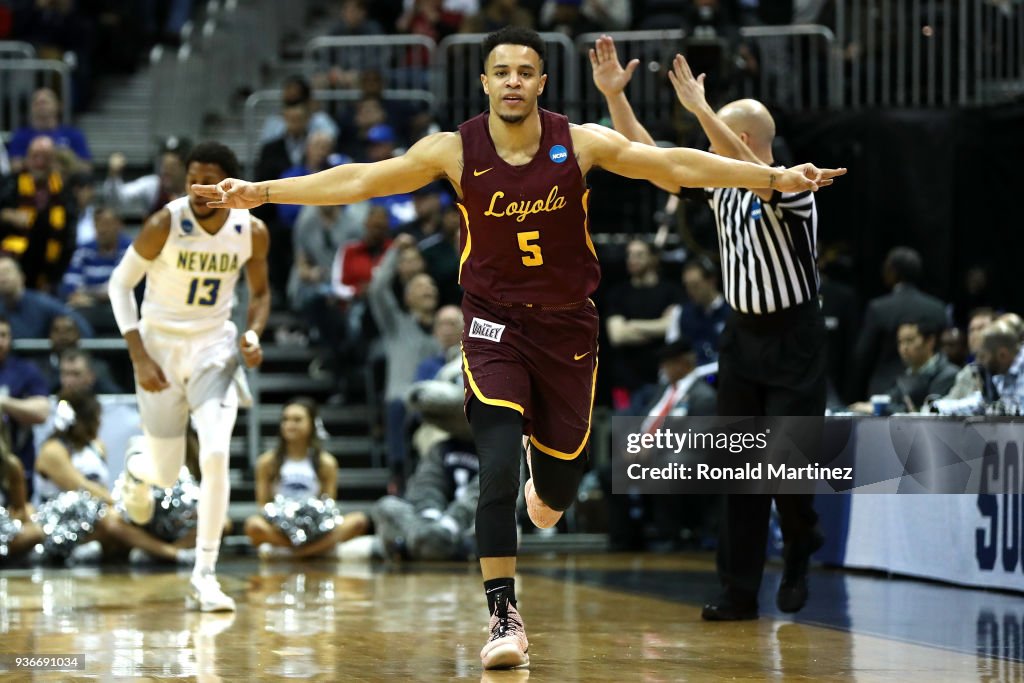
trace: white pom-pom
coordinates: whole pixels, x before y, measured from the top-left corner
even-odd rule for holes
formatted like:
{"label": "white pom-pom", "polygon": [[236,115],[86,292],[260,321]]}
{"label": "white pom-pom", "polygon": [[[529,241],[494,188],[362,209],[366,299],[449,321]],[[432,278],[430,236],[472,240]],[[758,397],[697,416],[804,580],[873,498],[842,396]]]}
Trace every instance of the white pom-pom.
{"label": "white pom-pom", "polygon": [[244,333],[243,339],[248,346],[258,347],[260,344],[259,338],[257,334],[254,330],[249,330]]}

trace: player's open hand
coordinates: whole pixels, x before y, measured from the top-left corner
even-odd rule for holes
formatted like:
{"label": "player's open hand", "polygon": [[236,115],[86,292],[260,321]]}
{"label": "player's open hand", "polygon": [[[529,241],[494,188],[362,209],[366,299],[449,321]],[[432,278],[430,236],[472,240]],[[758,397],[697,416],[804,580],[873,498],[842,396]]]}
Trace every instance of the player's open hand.
{"label": "player's open hand", "polygon": [[833,184],[835,178],[846,174],[847,168],[829,169],[821,169],[810,163],[807,163],[785,169],[777,179],[774,188],[782,192],[790,192],[815,191],[823,187]]}
{"label": "player's open hand", "polygon": [[146,355],[144,357],[133,359],[133,364],[136,380],[143,390],[150,392],[159,392],[169,388],[170,384],[167,380],[165,375],[159,365],[150,356]]}
{"label": "player's open hand", "polygon": [[195,184],[191,186],[192,191],[199,197],[209,200],[206,204],[213,208],[226,208],[249,209],[259,206],[266,200],[265,191],[261,192],[254,183],[232,178],[228,178],[215,185],[203,185]]}
{"label": "player's open hand", "polygon": [[673,66],[668,75],[680,103],[691,113],[695,113],[707,105],[704,86],[705,74],[701,73],[698,77],[694,76],[685,58],[678,53],[673,62]]}
{"label": "player's open hand", "polygon": [[595,47],[589,50],[589,55],[594,83],[601,93],[607,97],[621,93],[629,82],[639,63],[638,59],[631,60],[624,69],[621,65],[613,39],[606,35],[602,35],[595,43]]}

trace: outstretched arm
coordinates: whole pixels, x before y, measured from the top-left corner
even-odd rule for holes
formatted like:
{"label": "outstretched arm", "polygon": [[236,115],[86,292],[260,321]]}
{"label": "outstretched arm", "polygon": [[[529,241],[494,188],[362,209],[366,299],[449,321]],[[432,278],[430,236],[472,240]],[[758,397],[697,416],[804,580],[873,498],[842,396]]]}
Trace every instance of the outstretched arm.
{"label": "outstretched arm", "polygon": [[316,205],[335,205],[356,203],[370,198],[411,192],[446,176],[457,184],[460,174],[455,170],[461,163],[461,141],[456,133],[437,133],[424,138],[412,146],[404,155],[374,163],[341,165],[310,175],[254,183],[230,178],[216,185],[194,185],[193,190],[200,196],[209,200],[209,206],[216,208],[253,208],[265,203]]}
{"label": "outstretched arm", "polygon": [[698,150],[682,148],[664,149],[629,142],[625,137],[607,128],[593,124],[572,127],[573,143],[580,159],[580,166],[585,172],[595,165],[625,177],[651,181],[665,186],[767,188],[787,192],[813,191],[832,182],[832,178],[844,174],[846,169],[818,169],[810,163],[788,169],[778,169],[725,158]]}
{"label": "outstretched arm", "polygon": [[653,138],[636,117],[631,105],[626,96],[624,91],[639,63],[638,59],[631,60],[624,69],[621,65],[613,39],[603,34],[589,51],[592,74],[595,85],[605,98],[609,109],[614,129],[632,141],[655,146]]}

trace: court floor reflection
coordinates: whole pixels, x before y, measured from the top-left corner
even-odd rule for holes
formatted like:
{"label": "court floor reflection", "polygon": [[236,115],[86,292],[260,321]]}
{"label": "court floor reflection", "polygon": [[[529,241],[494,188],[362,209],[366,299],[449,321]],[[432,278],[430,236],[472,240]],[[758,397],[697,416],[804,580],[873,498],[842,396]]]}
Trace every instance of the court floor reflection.
{"label": "court floor reflection", "polygon": [[[224,564],[222,584],[240,602],[237,614],[207,615],[187,612],[181,607],[188,574],[39,569],[0,573],[0,651],[18,653],[86,653],[85,671],[0,675],[0,679],[42,681],[180,679],[212,682],[246,680],[438,681],[451,679],[497,681],[703,681],[776,678],[813,681],[1020,681],[1024,676],[1020,658],[1005,658],[1005,652],[1019,652],[1020,632],[998,599],[981,608],[982,621],[971,621],[963,594],[980,593],[903,581],[935,591],[928,595],[882,580],[874,590],[856,583],[864,578],[820,572],[813,577],[816,610],[831,602],[846,620],[786,620],[769,615],[755,622],[712,624],[700,622],[696,589],[711,582],[713,566],[709,556],[596,556],[524,558],[516,586],[531,641],[531,671],[481,672],[477,654],[486,634],[478,572],[467,566],[377,568],[330,563],[262,565],[249,559]],[[913,630],[915,622],[921,631],[969,632],[970,648],[905,638],[887,623]],[[849,580],[844,597],[829,593],[827,582]],[[915,609],[918,600],[933,601],[935,609]],[[997,595],[1012,604],[1020,598]]]}

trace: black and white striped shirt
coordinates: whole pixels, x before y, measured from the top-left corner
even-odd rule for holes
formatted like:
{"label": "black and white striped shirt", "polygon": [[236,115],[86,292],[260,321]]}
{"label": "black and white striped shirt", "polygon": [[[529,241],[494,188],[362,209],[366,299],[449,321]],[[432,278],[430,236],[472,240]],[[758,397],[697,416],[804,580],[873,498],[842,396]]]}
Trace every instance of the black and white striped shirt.
{"label": "black and white striped shirt", "polygon": [[730,306],[736,311],[752,314],[762,314],[780,311],[817,298],[819,279],[816,263],[817,215],[814,194],[808,191],[797,193],[774,193],[769,201],[763,201],[751,190],[732,188],[709,188],[704,192],[716,219],[722,267],[723,293]]}

